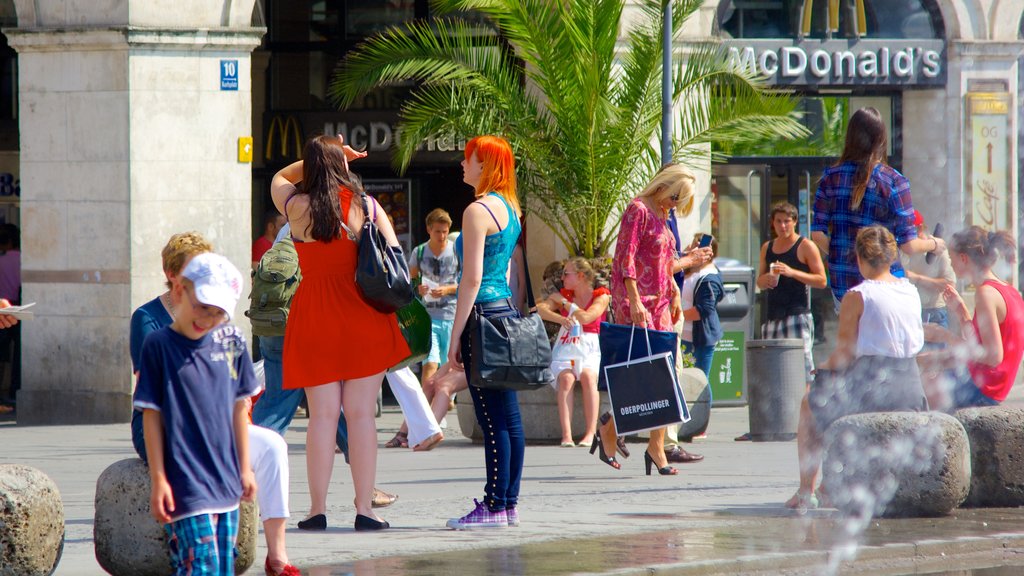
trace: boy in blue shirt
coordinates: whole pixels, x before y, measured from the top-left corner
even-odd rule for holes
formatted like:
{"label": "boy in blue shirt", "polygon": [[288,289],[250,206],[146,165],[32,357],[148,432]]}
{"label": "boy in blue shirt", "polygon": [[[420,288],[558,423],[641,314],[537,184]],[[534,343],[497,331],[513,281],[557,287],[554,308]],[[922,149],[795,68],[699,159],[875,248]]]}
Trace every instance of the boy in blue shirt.
{"label": "boy in blue shirt", "polygon": [[259,391],[242,333],[235,326],[227,324],[241,294],[242,275],[226,258],[212,253],[196,254],[172,285],[171,296],[176,316],[172,324],[148,335],[143,344],[135,406],[143,411],[143,427],[151,479],[151,514],[165,526],[175,574],[233,574],[239,499],[252,500],[257,487],[249,461],[247,399]]}

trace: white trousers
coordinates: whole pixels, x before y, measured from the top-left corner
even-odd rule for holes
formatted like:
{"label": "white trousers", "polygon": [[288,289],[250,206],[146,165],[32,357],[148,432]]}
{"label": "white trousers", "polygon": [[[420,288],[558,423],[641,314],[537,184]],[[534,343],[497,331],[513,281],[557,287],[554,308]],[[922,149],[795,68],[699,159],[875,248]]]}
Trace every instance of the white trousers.
{"label": "white trousers", "polygon": [[397,371],[387,373],[387,380],[401,408],[408,427],[408,438],[409,446],[413,447],[441,431],[418,380],[409,367]]}
{"label": "white trousers", "polygon": [[261,522],[269,519],[289,517],[288,497],[289,483],[289,466],[286,441],[273,430],[250,424],[248,427],[250,459],[257,485],[257,497]]}

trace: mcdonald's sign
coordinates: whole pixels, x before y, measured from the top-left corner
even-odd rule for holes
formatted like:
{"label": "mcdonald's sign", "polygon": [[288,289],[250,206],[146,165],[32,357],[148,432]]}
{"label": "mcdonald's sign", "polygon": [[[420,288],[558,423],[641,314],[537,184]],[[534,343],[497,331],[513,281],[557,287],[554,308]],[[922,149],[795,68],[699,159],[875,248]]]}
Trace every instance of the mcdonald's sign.
{"label": "mcdonald's sign", "polygon": [[[280,137],[280,151],[277,157],[283,159],[302,159],[303,134],[298,121],[294,116],[275,115],[270,122],[265,142],[265,150],[264,159],[269,162],[275,158],[274,152],[275,134]],[[294,142],[294,155],[290,155],[288,150],[289,138]]]}

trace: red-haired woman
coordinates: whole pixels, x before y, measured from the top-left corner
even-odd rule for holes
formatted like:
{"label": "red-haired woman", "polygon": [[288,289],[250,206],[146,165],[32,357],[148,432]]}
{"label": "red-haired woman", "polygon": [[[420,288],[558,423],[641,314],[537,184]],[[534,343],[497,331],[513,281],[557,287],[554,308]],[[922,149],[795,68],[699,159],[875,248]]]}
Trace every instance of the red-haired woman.
{"label": "red-haired woman", "polygon": [[[378,312],[363,299],[355,282],[357,243],[342,231],[344,221],[350,230],[359,231],[366,216],[358,195],[362,188],[357,177],[348,170],[348,160],[366,156],[345,145],[339,137],[318,136],[306,142],[302,160],[286,167],[273,176],[271,192],[276,208],[287,217],[304,277],[293,298],[285,334],[283,357],[283,384],[286,389],[305,388],[310,413],[307,434],[307,466],[311,503],[310,515],[298,524],[301,530],[326,530],[326,501],[334,460],[335,435],[342,407],[348,424],[351,469],[355,494],[355,530],[378,530],[390,527],[372,511],[377,449],[375,414],[377,396],[386,370],[409,356],[409,348],[401,333],[395,315]],[[391,246],[399,244],[386,214],[371,197],[369,213]],[[301,180],[303,185],[297,190],[294,184]]]}
{"label": "red-haired woman", "polygon": [[[484,317],[519,314],[512,304],[507,272],[512,254],[521,231],[519,202],[517,198],[514,156],[508,141],[496,136],[481,136],[468,141],[462,164],[465,182],[474,188],[476,199],[463,212],[462,231],[455,244],[455,249],[462,262],[462,275],[459,283],[456,313],[454,318],[446,370],[463,370],[474,362],[466,325],[473,308]],[[482,502],[475,500],[475,506],[467,515],[447,521],[447,526],[454,529],[496,528],[518,525],[517,503],[524,458],[525,442],[516,391],[482,389],[470,386],[476,417],[483,432],[487,480]]]}

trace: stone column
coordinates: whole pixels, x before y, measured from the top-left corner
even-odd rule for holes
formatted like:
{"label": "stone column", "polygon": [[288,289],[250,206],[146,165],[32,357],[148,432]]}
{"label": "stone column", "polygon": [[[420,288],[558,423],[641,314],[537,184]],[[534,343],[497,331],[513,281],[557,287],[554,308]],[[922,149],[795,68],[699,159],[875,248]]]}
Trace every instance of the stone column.
{"label": "stone column", "polygon": [[[36,303],[36,317],[23,326],[23,385],[18,397],[19,424],[57,424],[128,422],[133,381],[128,345],[130,312],[164,291],[159,251],[173,232],[199,230],[244,273],[250,268],[251,165],[237,161],[237,139],[251,134],[250,56],[266,29],[250,27],[254,0],[101,0],[83,3],[54,0],[17,0],[18,28],[4,31],[19,55],[23,256],[23,301]],[[237,90],[222,90],[221,67],[224,60],[236,62]]]}

